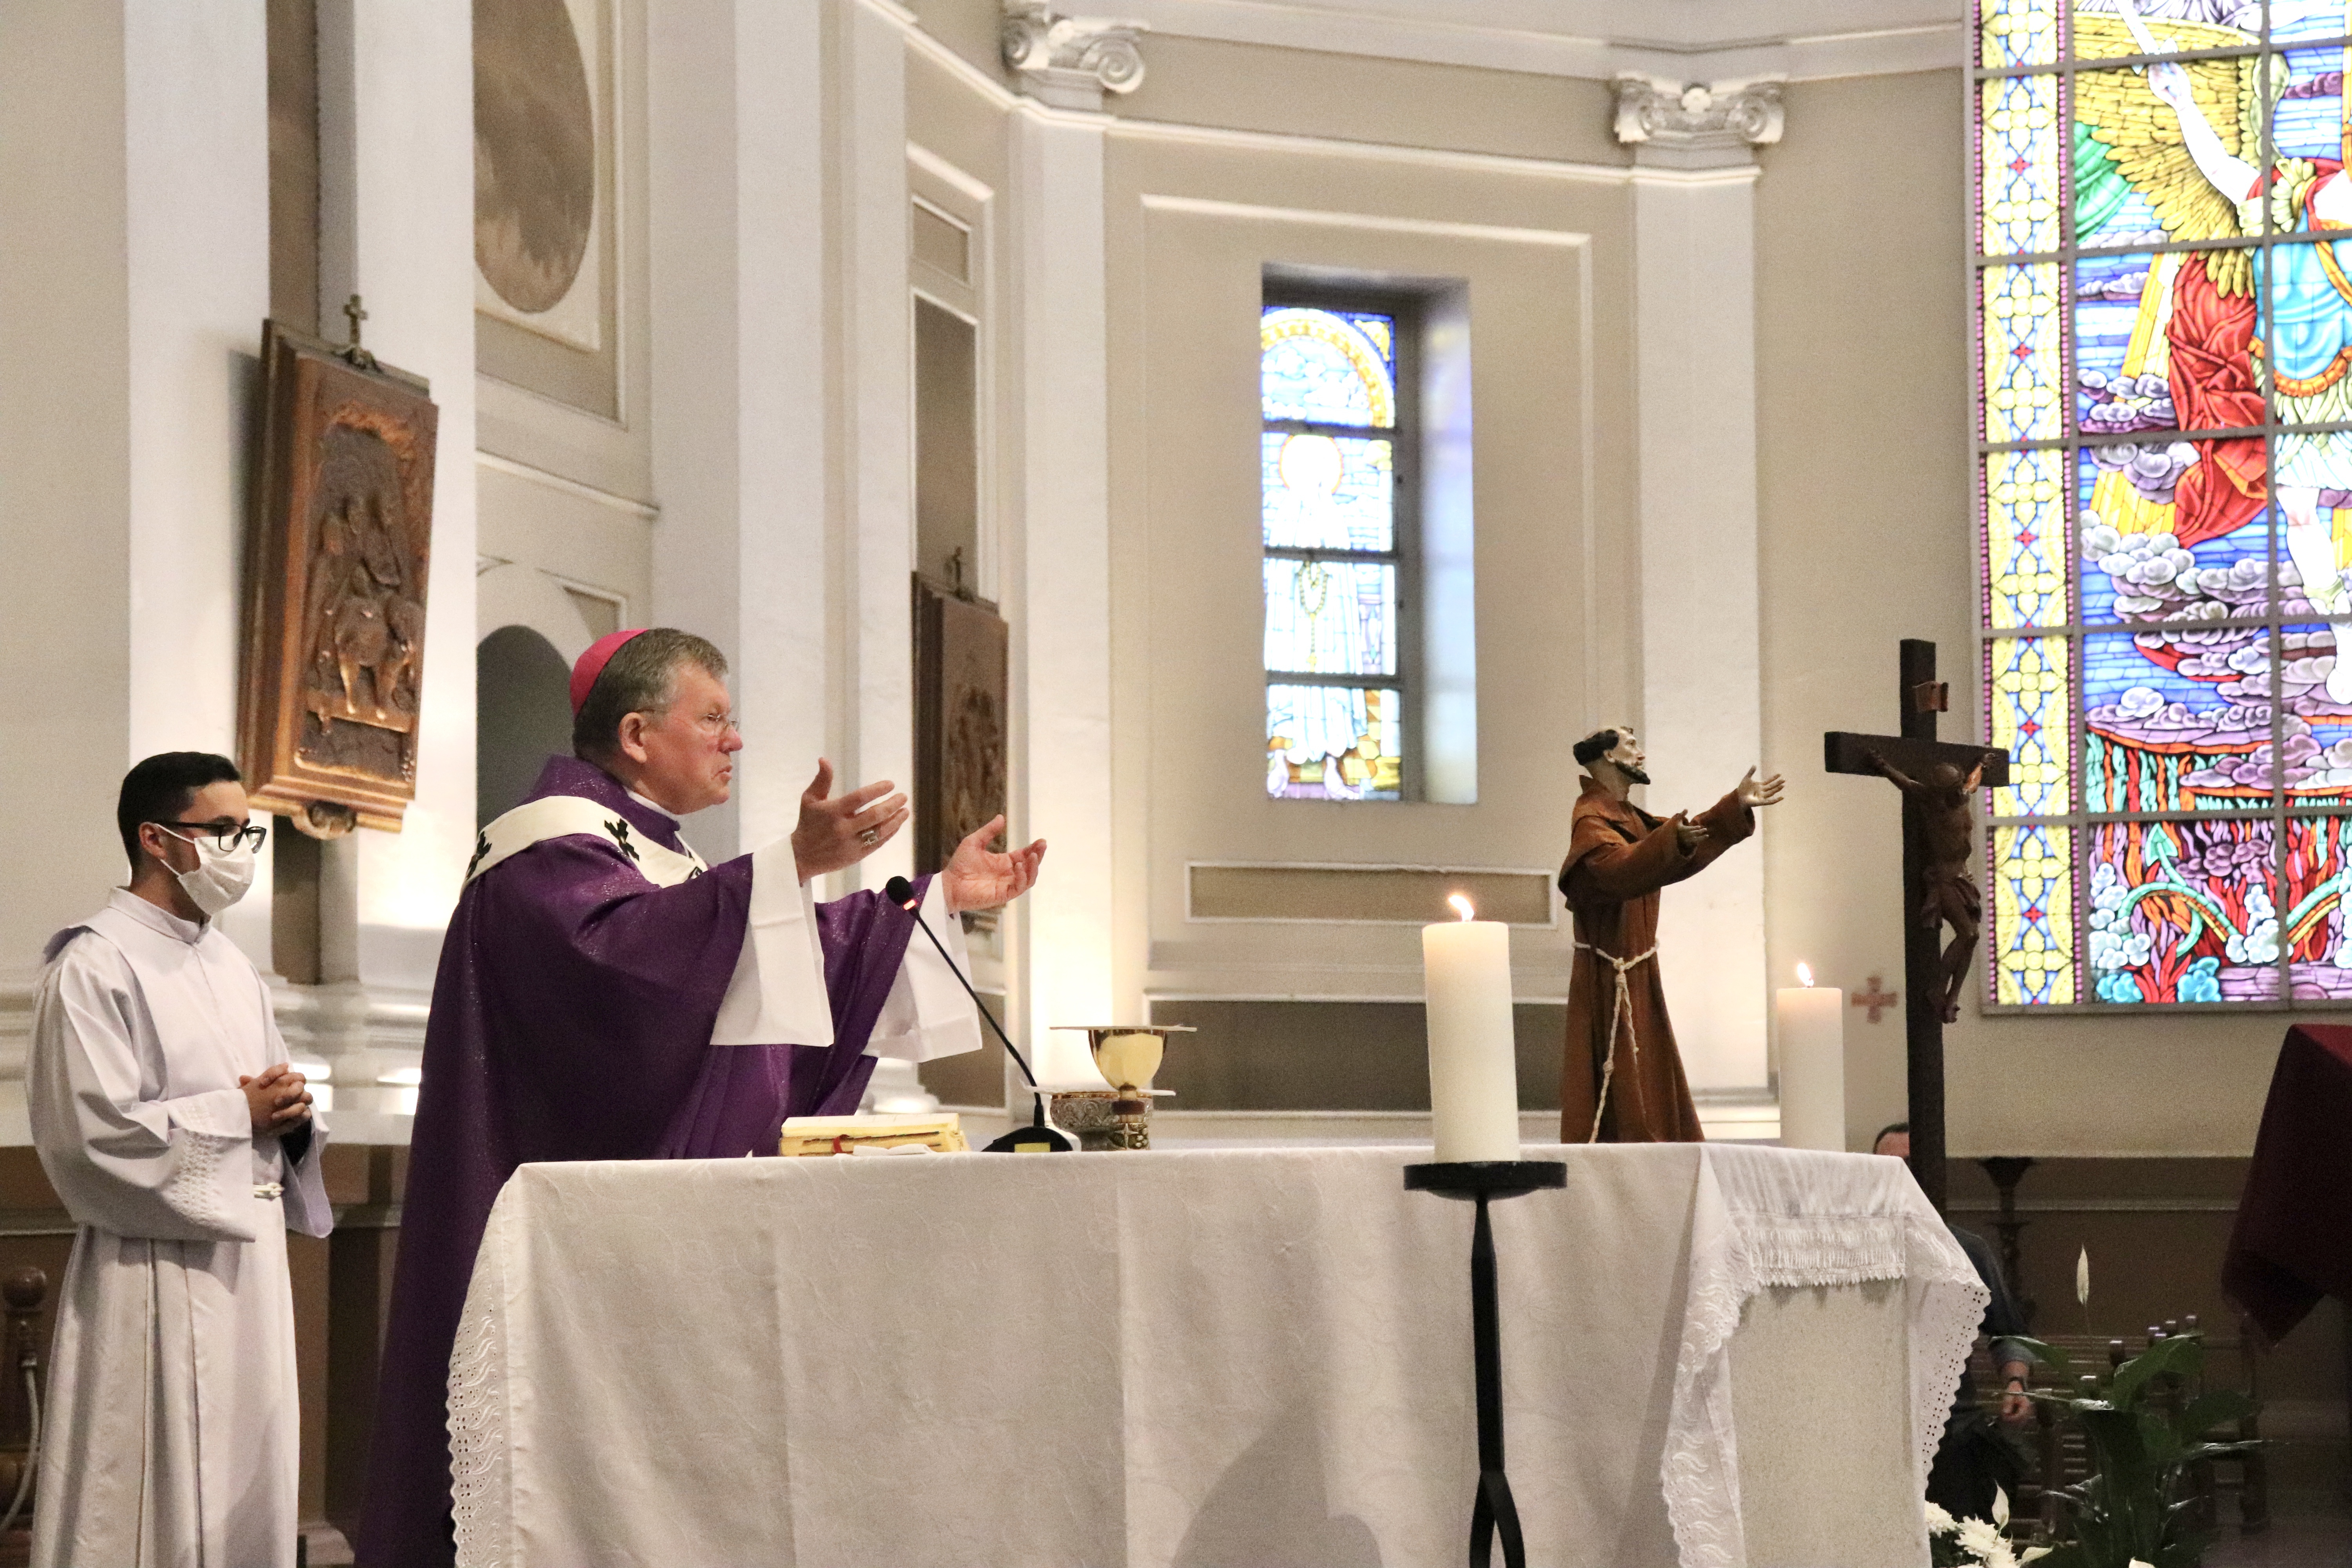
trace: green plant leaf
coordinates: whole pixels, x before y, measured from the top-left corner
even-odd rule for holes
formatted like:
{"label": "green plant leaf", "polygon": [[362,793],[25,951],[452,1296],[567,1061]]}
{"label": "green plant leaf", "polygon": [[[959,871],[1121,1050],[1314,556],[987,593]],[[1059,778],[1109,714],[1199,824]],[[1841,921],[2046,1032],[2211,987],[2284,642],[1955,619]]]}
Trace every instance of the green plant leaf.
{"label": "green plant leaf", "polygon": [[2118,1405],[2135,1405],[2155,1378],[2165,1375],[2191,1377],[2201,1369],[2202,1349],[2201,1334],[2190,1331],[2158,1342],[2117,1367],[2109,1384],[2108,1397]]}
{"label": "green plant leaf", "polygon": [[2178,1465],[2182,1459],[2184,1446],[2168,1415],[2156,1411],[2144,1410],[2138,1412],[2142,1444],[2152,1464],[2159,1469]]}
{"label": "green plant leaf", "polygon": [[2231,1389],[2209,1392],[2192,1400],[2180,1415],[2179,1428],[2184,1437],[2198,1438],[2225,1423],[2240,1420],[2254,1409],[2254,1403],[2246,1393]]}
{"label": "green plant leaf", "polygon": [[2063,1369],[2070,1363],[2067,1352],[2063,1349],[2029,1337],[2008,1337],[2008,1342],[2023,1348],[2032,1362],[2056,1370]]}

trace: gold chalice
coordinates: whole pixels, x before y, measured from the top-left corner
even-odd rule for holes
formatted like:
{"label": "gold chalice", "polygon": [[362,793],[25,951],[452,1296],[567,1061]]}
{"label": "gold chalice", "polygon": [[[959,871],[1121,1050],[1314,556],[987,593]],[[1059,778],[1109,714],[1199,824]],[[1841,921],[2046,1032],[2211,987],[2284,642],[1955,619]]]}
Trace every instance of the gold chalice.
{"label": "gold chalice", "polygon": [[1114,1149],[1139,1150],[1150,1149],[1149,1114],[1152,1079],[1161,1063],[1167,1037],[1197,1031],[1191,1026],[1060,1026],[1056,1028],[1082,1029],[1088,1035],[1090,1051],[1098,1071],[1114,1090],[1109,1106],[1117,1125],[1109,1144]]}

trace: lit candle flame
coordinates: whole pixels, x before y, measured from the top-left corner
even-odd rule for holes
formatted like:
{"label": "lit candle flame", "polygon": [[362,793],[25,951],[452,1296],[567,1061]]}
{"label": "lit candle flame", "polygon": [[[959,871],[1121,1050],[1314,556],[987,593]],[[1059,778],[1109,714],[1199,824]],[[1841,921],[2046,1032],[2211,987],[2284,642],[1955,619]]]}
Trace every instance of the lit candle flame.
{"label": "lit candle flame", "polygon": [[1813,975],[1809,964],[1800,962],[1796,966],[1796,973],[1802,987],[1811,988],[1814,984]]}
{"label": "lit candle flame", "polygon": [[1450,895],[1447,900],[1449,904],[1456,912],[1460,921],[1467,922],[1475,919],[1475,908],[1470,900],[1465,895],[1457,892]]}

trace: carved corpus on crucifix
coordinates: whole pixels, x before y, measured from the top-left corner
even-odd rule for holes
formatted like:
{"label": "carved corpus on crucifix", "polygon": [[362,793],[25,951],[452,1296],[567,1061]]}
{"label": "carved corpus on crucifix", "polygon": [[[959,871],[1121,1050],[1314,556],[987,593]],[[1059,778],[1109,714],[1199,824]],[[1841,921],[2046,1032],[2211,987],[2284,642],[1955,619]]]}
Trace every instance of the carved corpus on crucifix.
{"label": "carved corpus on crucifix", "polygon": [[[1899,652],[1900,734],[1881,736],[1833,731],[1824,734],[1824,767],[1832,773],[1874,774],[1895,783],[1902,795],[1904,831],[1905,1003],[1912,1168],[1923,1191],[1941,1212],[1946,1201],[1943,1025],[1957,1016],[1958,1000],[1977,944],[1982,901],[1972,875],[1970,798],[1978,788],[2006,785],[2010,758],[1998,749],[1940,742],[1936,739],[1937,715],[1948,707],[1948,689],[1936,679],[1935,644],[1906,638]],[[1940,932],[1948,925],[1953,935],[1939,950]]]}

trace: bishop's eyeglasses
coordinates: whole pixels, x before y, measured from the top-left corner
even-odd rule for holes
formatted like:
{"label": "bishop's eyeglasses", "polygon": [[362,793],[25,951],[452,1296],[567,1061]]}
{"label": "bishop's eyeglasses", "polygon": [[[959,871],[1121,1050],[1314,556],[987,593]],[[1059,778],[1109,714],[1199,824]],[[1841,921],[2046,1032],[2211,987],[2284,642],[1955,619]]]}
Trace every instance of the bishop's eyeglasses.
{"label": "bishop's eyeglasses", "polygon": [[266,841],[268,829],[260,824],[239,825],[230,821],[189,822],[173,819],[148,819],[156,825],[189,829],[210,837],[221,853],[234,852],[241,843],[257,852]]}

